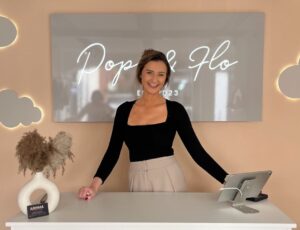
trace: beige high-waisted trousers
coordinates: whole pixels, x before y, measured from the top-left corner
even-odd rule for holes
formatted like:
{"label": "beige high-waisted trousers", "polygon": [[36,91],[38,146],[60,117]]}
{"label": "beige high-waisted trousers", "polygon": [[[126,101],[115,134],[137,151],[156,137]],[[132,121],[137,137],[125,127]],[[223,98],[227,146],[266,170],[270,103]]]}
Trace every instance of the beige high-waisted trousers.
{"label": "beige high-waisted trousers", "polygon": [[182,192],[186,191],[186,183],[182,172],[174,156],[169,156],[167,157],[162,157],[143,161],[133,162],[130,163],[129,174],[129,188],[131,192]]}

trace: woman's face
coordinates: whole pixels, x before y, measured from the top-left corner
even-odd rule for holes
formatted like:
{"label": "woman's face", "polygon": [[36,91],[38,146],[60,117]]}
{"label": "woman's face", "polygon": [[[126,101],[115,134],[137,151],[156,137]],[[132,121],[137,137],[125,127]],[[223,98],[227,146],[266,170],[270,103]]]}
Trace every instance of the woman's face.
{"label": "woman's face", "polygon": [[151,94],[151,95],[158,94],[159,94],[160,90],[164,87],[166,81],[167,75],[167,68],[164,62],[162,61],[149,61],[144,67],[141,74],[141,83],[143,87],[144,93]]}

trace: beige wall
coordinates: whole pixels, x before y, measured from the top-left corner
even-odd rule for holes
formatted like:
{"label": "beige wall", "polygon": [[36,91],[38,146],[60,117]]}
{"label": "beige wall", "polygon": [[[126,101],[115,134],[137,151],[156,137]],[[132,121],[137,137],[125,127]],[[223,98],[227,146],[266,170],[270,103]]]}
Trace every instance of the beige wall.
{"label": "beige wall", "polygon": [[[56,123],[52,121],[50,48],[49,14],[57,12],[250,12],[259,11],[265,13],[265,36],[263,94],[263,120],[259,122],[204,122],[193,124],[197,134],[207,150],[217,160],[230,172],[252,171],[271,168],[274,172],[264,191],[270,195],[270,200],[278,206],[300,225],[300,186],[299,181],[300,143],[299,138],[300,116],[300,101],[290,101],[283,97],[276,89],[276,80],[280,72],[285,66],[297,63],[300,52],[299,12],[300,6],[300,0],[168,0],[75,0],[0,0],[0,15],[10,16],[18,24],[19,37],[15,45],[7,49],[0,50],[0,89],[7,88],[13,89],[21,95],[29,95],[33,97],[37,105],[42,107],[45,115],[43,120],[40,124],[9,130],[0,125],[1,152],[0,157],[0,229],[5,229],[4,222],[19,211],[16,200],[19,189],[30,177],[29,173],[25,176],[17,174],[18,168],[17,161],[14,154],[16,144],[24,132],[36,127],[43,136],[54,136],[58,131],[63,130],[70,132],[73,136],[74,144],[72,149],[76,156],[74,163],[68,162],[64,176],[59,175],[54,179],[61,191],[77,191],[79,186],[89,183],[109,140],[111,129],[111,124],[83,124],[76,123],[72,124]],[[179,138],[175,140],[176,155],[182,165],[192,191],[209,192],[217,191],[220,186],[191,160]],[[120,160],[103,189],[107,191],[127,191],[126,176],[128,157],[126,146],[124,146]]]}

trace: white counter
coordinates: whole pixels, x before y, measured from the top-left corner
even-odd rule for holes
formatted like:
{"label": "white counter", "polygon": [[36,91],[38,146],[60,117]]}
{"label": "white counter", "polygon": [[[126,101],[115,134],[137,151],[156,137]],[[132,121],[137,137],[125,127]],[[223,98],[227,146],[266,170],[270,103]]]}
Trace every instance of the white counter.
{"label": "white counter", "polygon": [[48,216],[29,219],[25,215],[21,213],[6,222],[6,226],[11,228],[11,230],[65,230],[69,229],[76,230],[93,230],[120,229],[124,230],[131,229],[141,230],[146,229],[172,229],[176,230],[199,229],[228,229],[246,230],[255,229],[266,230],[270,229],[285,230],[296,228],[296,224],[281,211],[267,200],[256,203],[247,202],[248,206],[258,209],[260,212],[256,214],[245,214],[231,207],[229,203],[221,203],[217,202],[217,194],[201,193],[111,193],[101,192],[92,200],[89,201],[79,200],[74,193],[62,193],[58,208]]}

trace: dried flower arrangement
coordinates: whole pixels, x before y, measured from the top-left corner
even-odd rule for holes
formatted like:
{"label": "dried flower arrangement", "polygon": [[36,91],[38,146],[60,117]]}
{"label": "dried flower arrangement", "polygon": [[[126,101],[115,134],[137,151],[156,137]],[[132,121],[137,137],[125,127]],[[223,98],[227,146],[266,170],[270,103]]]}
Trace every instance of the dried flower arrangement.
{"label": "dried flower arrangement", "polygon": [[64,169],[66,158],[73,160],[74,155],[71,151],[72,139],[67,133],[62,131],[57,134],[54,138],[49,137],[48,140],[40,135],[35,129],[34,131],[26,132],[18,143],[16,147],[16,156],[19,162],[19,172],[23,171],[24,175],[27,169],[31,170],[32,173],[40,172],[44,172],[47,177],[52,173],[55,178],[56,171],[62,168],[62,174],[64,173],[65,167]]}

